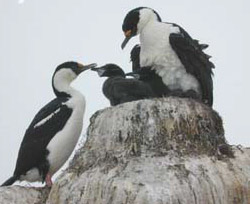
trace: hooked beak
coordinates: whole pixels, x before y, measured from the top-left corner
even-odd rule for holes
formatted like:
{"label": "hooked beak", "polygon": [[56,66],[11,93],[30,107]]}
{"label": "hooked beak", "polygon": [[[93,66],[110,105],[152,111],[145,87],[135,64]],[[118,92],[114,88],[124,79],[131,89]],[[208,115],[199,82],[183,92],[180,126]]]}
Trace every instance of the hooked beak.
{"label": "hooked beak", "polygon": [[125,38],[121,46],[122,49],[124,49],[124,48],[129,41],[132,37],[131,33],[132,35],[132,31],[131,30],[127,30],[129,31],[124,32]]}
{"label": "hooked beak", "polygon": [[80,72],[81,72],[85,71],[89,69],[95,68],[97,65],[96,63],[92,63],[92,64],[85,65],[78,63],[78,67]]}
{"label": "hooked beak", "polygon": [[92,71],[96,71],[98,73],[99,77],[102,77],[105,72],[105,68],[103,66],[101,67],[97,67],[91,68]]}

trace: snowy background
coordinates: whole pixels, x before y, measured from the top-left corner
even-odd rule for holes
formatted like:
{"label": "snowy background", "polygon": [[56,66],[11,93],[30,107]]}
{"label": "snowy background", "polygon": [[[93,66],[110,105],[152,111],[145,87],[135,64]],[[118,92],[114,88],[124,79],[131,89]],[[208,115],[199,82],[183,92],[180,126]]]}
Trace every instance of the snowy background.
{"label": "snowy background", "polygon": [[[212,0],[208,1],[194,0],[189,1],[183,0],[172,1],[168,0],[142,0],[138,1],[130,0],[123,1],[111,0],[107,1],[93,0],[89,1],[81,0],[0,0],[0,91],[1,95],[0,108],[0,183],[13,174],[19,147],[26,129],[38,110],[54,97],[51,86],[51,78],[56,66],[68,60],[75,60],[85,64],[95,62],[100,65],[111,62],[119,64],[127,73],[132,69],[129,60],[129,53],[134,44],[138,42],[138,38],[132,39],[123,52],[119,47],[124,39],[121,27],[123,19],[129,10],[139,6],[146,6],[156,9],[164,21],[173,22],[181,25],[195,38],[210,45],[207,53],[213,56],[212,60],[216,65],[214,81],[214,109],[218,111],[224,120],[226,135],[227,140],[232,144],[241,144],[245,146],[250,146],[249,131],[250,99],[249,94],[250,82],[249,78],[250,74],[249,51],[250,40],[249,11],[250,3],[246,0],[231,1],[225,0]],[[110,105],[102,94],[101,89],[104,79],[99,78],[96,73],[90,71],[82,74],[73,85],[85,95],[87,102],[83,135],[89,123],[89,118],[96,111]]]}

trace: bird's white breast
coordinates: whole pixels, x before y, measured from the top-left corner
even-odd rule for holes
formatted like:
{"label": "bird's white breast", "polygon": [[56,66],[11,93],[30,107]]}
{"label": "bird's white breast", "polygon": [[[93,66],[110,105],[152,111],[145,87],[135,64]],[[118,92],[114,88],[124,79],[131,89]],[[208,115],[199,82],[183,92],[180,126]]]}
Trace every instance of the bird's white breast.
{"label": "bird's white breast", "polygon": [[50,164],[50,166],[49,173],[53,174],[54,173],[65,163],[71,154],[74,149],[76,145],[82,130],[83,122],[83,117],[85,110],[85,100],[83,96],[79,93],[75,92],[75,93],[71,99],[65,103],[69,108],[72,108],[72,113],[70,117],[66,123],[63,129],[57,133],[49,143],[47,147],[49,151],[48,160]]}
{"label": "bird's white breast", "polygon": [[174,50],[172,48],[169,42],[169,37],[171,33],[176,33],[180,32],[178,27],[175,27],[170,24],[163,23],[154,21],[148,23],[142,31],[140,35],[141,48],[140,57],[140,63],[141,67],[151,66],[154,70],[155,69],[157,74],[162,77],[164,83],[172,90],[177,89],[181,89],[185,91],[191,89],[195,90],[199,93],[199,86],[198,82],[192,75],[188,74]]}

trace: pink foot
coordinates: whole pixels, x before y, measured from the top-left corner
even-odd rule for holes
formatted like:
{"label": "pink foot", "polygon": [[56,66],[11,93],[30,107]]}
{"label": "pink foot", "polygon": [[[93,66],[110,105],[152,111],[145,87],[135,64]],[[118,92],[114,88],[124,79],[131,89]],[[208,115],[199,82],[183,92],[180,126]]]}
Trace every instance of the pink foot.
{"label": "pink foot", "polygon": [[46,184],[46,186],[51,187],[53,183],[52,182],[51,178],[52,176],[48,173],[46,176],[45,180]]}

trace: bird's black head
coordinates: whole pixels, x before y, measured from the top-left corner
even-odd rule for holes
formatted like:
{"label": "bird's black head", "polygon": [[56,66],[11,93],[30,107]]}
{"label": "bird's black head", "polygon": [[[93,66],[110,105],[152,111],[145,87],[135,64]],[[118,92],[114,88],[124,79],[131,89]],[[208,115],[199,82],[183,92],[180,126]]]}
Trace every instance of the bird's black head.
{"label": "bird's black head", "polygon": [[144,7],[138,7],[128,12],[123,22],[122,29],[124,33],[125,37],[125,38],[121,46],[122,48],[123,49],[131,38],[135,36],[140,33],[141,29],[151,20],[154,20],[161,21],[161,19],[157,12],[150,8]]}
{"label": "bird's black head", "polygon": [[69,86],[72,81],[81,73],[86,70],[93,68],[97,66],[96,64],[83,65],[79,63],[71,61],[70,62],[66,62],[59,65],[56,69],[53,75],[52,79],[52,83],[53,89],[56,95],[59,96],[64,96],[65,94],[65,88]]}
{"label": "bird's black head", "polygon": [[84,71],[92,68],[98,66],[95,63],[87,65],[83,65],[77,62],[71,61],[67,61],[69,62],[65,62],[61,64],[56,68],[55,73],[56,73],[63,69],[68,70],[66,69],[73,71],[73,72],[76,76],[83,72]]}
{"label": "bird's black head", "polygon": [[93,68],[90,70],[98,72],[98,75],[101,77],[111,77],[120,76],[125,77],[125,73],[124,72],[118,65],[114,64],[107,64],[101,67]]}

